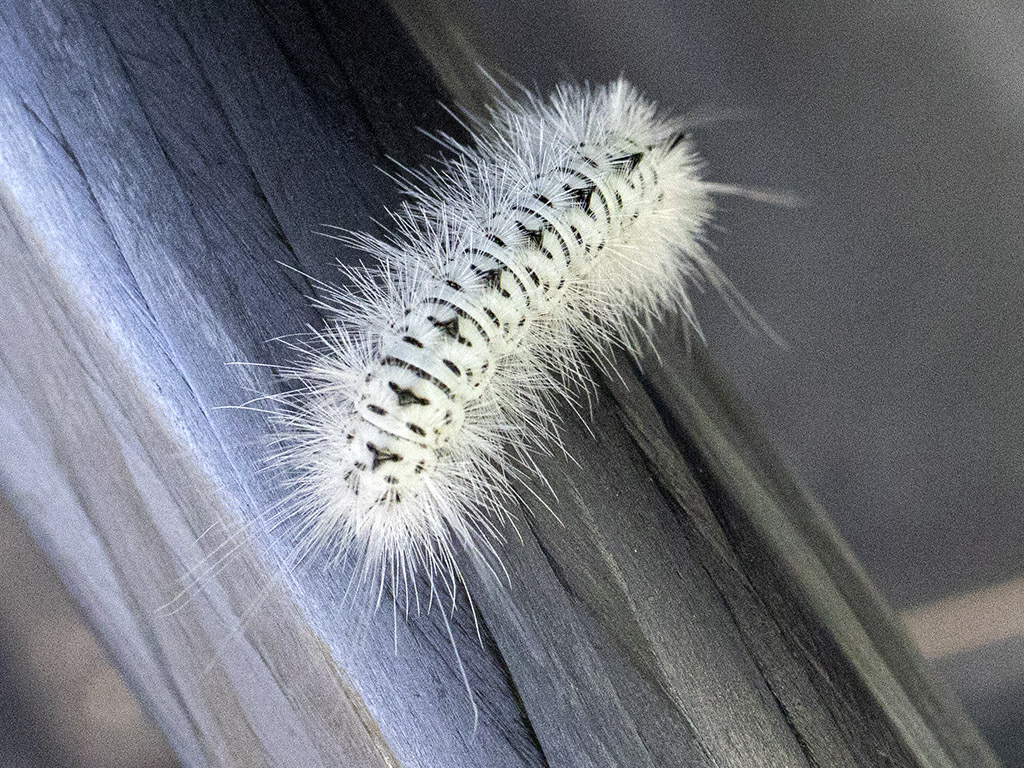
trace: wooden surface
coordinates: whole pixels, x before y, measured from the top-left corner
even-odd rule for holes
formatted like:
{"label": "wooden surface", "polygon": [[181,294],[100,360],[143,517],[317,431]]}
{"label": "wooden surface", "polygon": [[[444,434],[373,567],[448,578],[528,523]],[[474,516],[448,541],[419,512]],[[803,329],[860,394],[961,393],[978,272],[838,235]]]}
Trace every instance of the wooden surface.
{"label": "wooden surface", "polygon": [[[0,6],[0,181],[3,185],[0,302],[0,421],[8,441],[0,460],[0,481],[186,765],[533,766],[984,766],[996,763],[956,708],[928,683],[918,658],[817,507],[782,471],[700,349],[687,350],[681,327],[667,327],[640,375],[626,359],[601,391],[589,429],[567,417],[565,441],[578,462],[542,461],[562,524],[538,505],[502,550],[512,585],[500,584],[466,564],[478,609],[480,640],[465,609],[450,624],[478,709],[477,723],[444,620],[437,611],[393,623],[385,613],[366,623],[341,604],[344,578],[310,568],[294,572],[295,612],[263,562],[288,550],[270,534],[246,546],[179,611],[157,616],[184,578],[239,525],[264,518],[282,495],[272,476],[259,472],[269,427],[261,413],[219,408],[277,388],[270,369],[225,365],[232,360],[281,364],[288,350],[267,341],[321,322],[306,298],[312,287],[284,265],[334,280],[332,259],[352,257],[313,232],[320,223],[365,228],[395,199],[389,180],[375,168],[389,155],[415,165],[435,149],[415,128],[449,128],[440,84],[388,12],[374,5],[220,3],[202,10],[147,1],[124,4],[80,1],[53,8],[17,1]],[[462,65],[445,72],[454,91],[475,93]],[[428,47],[451,37],[423,33],[416,40]]]}
{"label": "wooden surface", "polygon": [[50,562],[31,537],[23,521],[6,500],[0,496],[0,723],[0,765],[12,768],[106,768],[117,765],[151,768],[175,768],[179,763],[154,719],[144,710],[87,625]]}

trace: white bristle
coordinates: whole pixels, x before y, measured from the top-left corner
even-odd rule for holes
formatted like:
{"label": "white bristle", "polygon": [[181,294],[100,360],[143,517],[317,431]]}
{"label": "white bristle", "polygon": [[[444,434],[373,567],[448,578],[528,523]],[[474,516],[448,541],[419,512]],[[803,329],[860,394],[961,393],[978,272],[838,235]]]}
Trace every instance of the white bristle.
{"label": "white bristle", "polygon": [[330,290],[321,300],[335,315],[292,374],[304,383],[286,417],[286,449],[280,459],[298,479],[297,506],[290,512],[299,542],[297,555],[356,560],[357,582],[408,594],[418,575],[442,581],[452,593],[458,580],[454,552],[456,542],[472,554],[492,553],[500,529],[517,505],[516,479],[531,468],[531,452],[557,447],[554,398],[573,397],[572,383],[589,381],[588,360],[600,361],[612,344],[639,353],[654,321],[665,312],[681,312],[693,320],[687,289],[705,279],[719,286],[723,281],[701,244],[713,207],[712,186],[700,177],[700,162],[682,122],[666,118],[622,79],[602,88],[560,86],[549,98],[504,96],[485,120],[473,121],[471,145],[441,137],[451,155],[437,170],[406,172],[401,180],[408,200],[394,216],[387,238],[351,233],[342,238],[374,258],[374,271],[345,270],[358,289]]}

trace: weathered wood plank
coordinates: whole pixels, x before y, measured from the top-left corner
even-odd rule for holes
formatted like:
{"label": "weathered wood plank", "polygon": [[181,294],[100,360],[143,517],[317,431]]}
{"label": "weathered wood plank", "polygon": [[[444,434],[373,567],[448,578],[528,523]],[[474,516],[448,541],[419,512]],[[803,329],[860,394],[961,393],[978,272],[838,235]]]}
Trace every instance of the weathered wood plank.
{"label": "weathered wood plank", "polygon": [[[188,450],[142,388],[123,356],[51,270],[47,255],[16,219],[7,199],[0,208],[0,249],[4,278],[4,300],[0,305],[0,418],[5,429],[0,484],[29,524],[140,697],[152,709],[185,764],[286,765],[293,759],[312,765],[349,761],[367,765],[396,765],[352,686],[281,594],[269,594],[242,638],[234,632],[235,622],[249,610],[261,568],[247,549],[238,552],[231,570],[174,616],[158,616],[157,609],[174,597],[187,566],[204,557],[197,537],[229,512]],[[273,638],[274,656],[264,657],[260,644]]]}
{"label": "weathered wood plank", "polygon": [[93,632],[84,624],[77,605],[9,502],[0,496],[0,723],[0,765],[22,768],[98,768],[115,765],[143,765],[149,768],[176,768],[179,763],[152,717],[147,714],[110,662]]}
{"label": "weathered wood plank", "polygon": [[[111,336],[117,353],[89,366],[88,381],[118,387],[116,360],[133,372],[173,428],[163,445],[147,430],[125,460],[86,441],[60,456],[41,456],[34,463],[59,475],[75,471],[77,497],[114,473],[107,460],[131,474],[136,456],[159,455],[146,472],[194,496],[174,515],[153,489],[134,491],[140,520],[181,519],[195,509],[208,512],[170,540],[177,556],[165,564],[151,552],[151,541],[171,535],[122,528],[107,518],[120,493],[106,488],[103,504],[67,508],[63,519],[48,508],[25,509],[27,495],[39,493],[27,479],[8,488],[23,514],[38,517],[34,534],[46,541],[53,525],[70,536],[47,546],[67,562],[85,560],[81,535],[93,513],[114,527],[104,571],[120,571],[120,558],[143,558],[151,569],[146,588],[163,590],[155,600],[125,599],[94,618],[124,666],[136,666],[137,647],[110,637],[128,628],[143,634],[186,565],[201,561],[192,539],[214,522],[267,513],[280,493],[259,470],[267,422],[251,412],[216,410],[277,386],[268,371],[225,366],[232,359],[274,363],[282,350],[265,341],[319,321],[305,297],[310,289],[278,260],[323,278],[334,273],[325,240],[311,235],[316,223],[367,224],[367,207],[378,210],[391,185],[373,166],[381,163],[387,121],[368,119],[383,108],[392,124],[405,126],[405,142],[423,154],[430,143],[412,127],[439,112],[427,71],[403,43],[395,24],[373,7],[327,18],[322,30],[313,9],[289,21],[290,46],[276,34],[281,21],[239,6],[217,18],[141,5],[98,8],[84,4],[36,15],[31,7],[5,6],[3,22],[15,39],[4,51],[2,177],[42,242],[12,259],[5,289],[23,306],[3,334],[15,339],[24,326],[53,338],[9,347],[8,375],[16,377],[29,413],[43,413],[42,439],[66,417],[45,408],[47,401],[123,403],[132,393],[68,396],[81,350],[59,354],[73,328]],[[403,655],[394,654],[390,622],[379,622],[358,645],[338,642],[348,666],[380,719],[390,724],[409,764],[484,764],[483,753],[499,761],[507,750],[499,726],[474,738],[472,713],[446,636],[400,638]],[[224,706],[177,735],[175,746],[198,761],[199,750],[185,751],[187,739],[218,742],[206,759],[253,762],[246,738],[269,740],[268,764],[289,764],[284,754],[303,755],[264,716],[262,728],[247,723],[258,718],[225,696]],[[389,72],[399,78],[409,70],[408,112],[394,110],[396,92],[374,103],[374,82],[362,70],[375,67],[384,79],[387,61],[405,55]],[[56,283],[71,284],[67,322],[46,322],[27,312]],[[419,719],[423,706],[409,691],[437,700],[463,746],[424,740],[437,715]],[[162,450],[189,455],[211,479],[205,484],[161,474]],[[310,82],[294,70],[308,54],[317,66],[339,57],[310,107]],[[241,569],[237,615],[250,608],[267,576]],[[336,713],[345,698],[302,689],[302,674],[288,690]],[[250,641],[288,655],[293,642],[286,627]],[[253,679],[246,690],[247,705],[267,712],[273,691]],[[307,594],[329,606],[338,594],[312,574]],[[271,709],[272,720],[301,731],[313,724]],[[485,713],[506,720],[509,697],[496,696]],[[194,654],[196,673],[229,650]],[[105,413],[101,410],[81,432],[102,437]],[[97,583],[89,569],[64,574],[75,585]],[[232,98],[220,103],[214,78],[236,78],[219,84]],[[345,41],[366,50],[348,61]],[[310,46],[314,31],[334,49]],[[264,606],[258,616],[282,615],[281,607]],[[224,68],[217,57],[232,55],[237,66]],[[501,671],[491,663],[479,676],[496,675]],[[462,646],[477,647],[466,628]],[[77,465],[88,460],[98,480]],[[397,141],[389,141],[390,152],[403,157]],[[304,115],[281,118],[288,106]],[[212,628],[226,619],[207,614]],[[178,715],[192,718],[190,702]]]}
{"label": "weathered wood plank", "polygon": [[[478,602],[481,643],[465,609],[450,622],[480,712],[477,725],[440,613],[366,623],[343,607],[344,578],[312,568],[291,575],[300,614],[276,590],[264,597],[241,635],[230,631],[268,581],[268,565],[247,549],[173,617],[153,616],[184,572],[216,544],[195,541],[204,530],[263,518],[282,495],[273,477],[259,471],[268,424],[259,412],[217,409],[277,387],[268,369],[225,366],[229,360],[282,363],[287,351],[265,341],[322,322],[304,296],[311,288],[284,264],[319,278],[332,278],[332,258],[349,256],[311,233],[318,223],[366,228],[395,194],[375,167],[388,154],[414,164],[433,151],[415,127],[452,127],[434,101],[443,91],[387,11],[370,2],[342,8],[316,2],[264,6],[239,0],[210,7],[72,2],[55,11],[24,1],[0,8],[9,43],[0,49],[0,182],[5,184],[0,418],[13,448],[0,456],[0,481],[187,764],[486,766],[995,766],[984,744],[923,675],[919,660],[819,510],[772,459],[701,351],[686,352],[682,328],[668,328],[642,376],[622,359],[618,377],[603,383],[590,429],[567,417],[566,444],[578,461],[542,461],[563,524],[538,507],[502,551],[512,584],[500,584],[483,571],[468,577]],[[445,72],[455,92],[477,93],[463,66]],[[256,550],[278,558],[288,545],[267,534]]]}

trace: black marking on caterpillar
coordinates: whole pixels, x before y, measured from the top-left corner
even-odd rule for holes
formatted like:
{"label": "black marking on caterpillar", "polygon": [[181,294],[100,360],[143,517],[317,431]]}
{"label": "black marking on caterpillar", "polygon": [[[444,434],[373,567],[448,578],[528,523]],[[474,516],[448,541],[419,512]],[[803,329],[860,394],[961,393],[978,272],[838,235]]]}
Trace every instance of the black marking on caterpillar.
{"label": "black marking on caterpillar", "polygon": [[352,232],[341,239],[375,258],[381,271],[342,268],[358,290],[330,289],[336,319],[306,360],[291,372],[305,384],[287,415],[287,446],[279,461],[301,475],[298,506],[288,512],[302,530],[297,557],[325,554],[333,562],[351,554],[359,581],[407,594],[417,575],[443,582],[453,599],[459,572],[455,559],[456,542],[474,556],[493,555],[500,528],[521,501],[513,481],[531,462],[532,452],[559,438],[552,398],[553,382],[589,382],[590,364],[611,344],[637,354],[646,347],[653,323],[665,313],[681,312],[693,320],[687,290],[695,281],[728,286],[702,246],[713,210],[712,193],[743,193],[739,188],[706,182],[686,124],[666,117],[622,80],[600,88],[561,86],[547,99],[527,93],[520,100],[504,95],[485,120],[472,121],[473,145],[441,137],[451,156],[437,171],[410,171],[399,181],[409,201],[393,216],[393,231],[384,238]]}

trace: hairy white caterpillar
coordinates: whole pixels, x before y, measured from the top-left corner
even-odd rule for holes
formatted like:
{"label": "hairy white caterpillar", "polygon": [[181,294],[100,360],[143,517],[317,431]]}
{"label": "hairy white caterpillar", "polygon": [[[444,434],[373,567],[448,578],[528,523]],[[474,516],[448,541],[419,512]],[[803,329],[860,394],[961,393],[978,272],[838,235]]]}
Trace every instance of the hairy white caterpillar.
{"label": "hairy white caterpillar", "polygon": [[547,99],[526,93],[519,99],[505,94],[484,120],[471,122],[472,144],[440,136],[452,156],[432,171],[407,171],[400,180],[408,199],[392,216],[391,233],[382,239],[366,234],[347,234],[342,239],[374,258],[374,270],[344,270],[358,290],[328,288],[321,302],[334,316],[291,374],[303,382],[286,417],[287,447],[279,458],[298,477],[297,504],[289,513],[296,524],[300,556],[355,557],[359,582],[415,590],[415,576],[442,577],[453,594],[459,571],[453,554],[456,541],[472,554],[493,552],[494,541],[518,498],[514,481],[532,466],[531,454],[557,443],[554,397],[573,398],[573,383],[589,380],[588,359],[601,361],[613,344],[637,354],[659,315],[678,310],[694,321],[687,288],[706,280],[721,286],[725,281],[707,256],[703,237],[713,209],[711,193],[736,191],[701,179],[701,164],[683,121],[667,118],[622,79],[603,88],[561,86]]}

